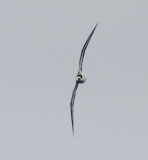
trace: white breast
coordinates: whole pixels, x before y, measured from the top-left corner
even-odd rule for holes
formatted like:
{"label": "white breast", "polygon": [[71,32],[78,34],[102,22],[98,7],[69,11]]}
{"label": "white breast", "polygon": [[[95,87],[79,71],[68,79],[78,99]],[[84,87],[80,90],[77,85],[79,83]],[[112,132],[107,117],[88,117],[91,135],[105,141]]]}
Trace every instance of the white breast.
{"label": "white breast", "polygon": [[76,81],[79,83],[84,83],[86,81],[86,77],[84,73],[80,72],[77,74]]}

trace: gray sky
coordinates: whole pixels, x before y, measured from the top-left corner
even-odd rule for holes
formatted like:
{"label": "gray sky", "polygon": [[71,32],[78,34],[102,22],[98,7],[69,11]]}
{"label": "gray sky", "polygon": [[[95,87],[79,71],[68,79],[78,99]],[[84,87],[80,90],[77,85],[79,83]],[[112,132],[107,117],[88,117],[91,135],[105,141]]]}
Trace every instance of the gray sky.
{"label": "gray sky", "polygon": [[[147,51],[148,35],[148,2],[145,0],[126,0],[122,1],[116,0],[77,0],[73,1],[63,0],[0,0],[0,73],[1,77],[0,90],[0,159],[5,160],[87,160],[148,160],[148,102],[147,98],[148,94],[147,76],[148,61]],[[79,86],[76,97],[75,106],[75,138],[73,139],[71,126],[70,111],[70,101],[75,82],[75,77],[78,70],[78,63],[81,50],[87,38],[98,21],[99,24],[86,51],[84,62],[83,69],[87,77],[87,82]]]}

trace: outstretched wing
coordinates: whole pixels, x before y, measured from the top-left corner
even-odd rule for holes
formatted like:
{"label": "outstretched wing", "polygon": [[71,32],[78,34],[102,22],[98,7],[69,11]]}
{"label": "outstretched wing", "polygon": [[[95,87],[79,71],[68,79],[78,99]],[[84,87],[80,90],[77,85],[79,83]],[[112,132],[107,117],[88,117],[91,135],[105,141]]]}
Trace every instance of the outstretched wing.
{"label": "outstretched wing", "polygon": [[84,57],[85,51],[92,36],[98,24],[98,22],[89,36],[82,49],[80,58],[79,63],[79,71],[82,72],[82,66]]}
{"label": "outstretched wing", "polygon": [[72,125],[73,135],[74,133],[74,103],[77,87],[78,89],[78,83],[76,82],[72,95],[70,104],[71,114],[71,119]]}

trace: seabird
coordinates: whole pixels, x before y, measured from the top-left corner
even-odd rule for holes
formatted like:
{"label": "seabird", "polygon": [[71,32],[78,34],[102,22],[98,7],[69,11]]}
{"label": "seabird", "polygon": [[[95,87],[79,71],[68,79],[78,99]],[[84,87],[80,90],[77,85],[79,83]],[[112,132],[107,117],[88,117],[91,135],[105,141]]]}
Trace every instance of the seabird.
{"label": "seabird", "polygon": [[82,49],[79,62],[79,68],[78,72],[76,76],[76,83],[73,91],[72,94],[70,105],[71,115],[72,128],[73,134],[74,136],[74,102],[76,94],[77,89],[79,84],[81,84],[85,82],[86,80],[85,74],[82,72],[82,66],[85,53],[85,51],[92,36],[98,24],[98,22],[96,25],[89,36]]}

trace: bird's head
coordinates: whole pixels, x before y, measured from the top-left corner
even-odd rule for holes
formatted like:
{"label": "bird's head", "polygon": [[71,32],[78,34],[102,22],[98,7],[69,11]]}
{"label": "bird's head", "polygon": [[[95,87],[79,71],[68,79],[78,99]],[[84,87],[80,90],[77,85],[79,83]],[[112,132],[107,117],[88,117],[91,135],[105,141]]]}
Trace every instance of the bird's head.
{"label": "bird's head", "polygon": [[76,81],[79,83],[84,83],[86,80],[85,74],[81,72],[78,72],[77,76],[76,77]]}

